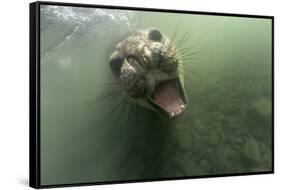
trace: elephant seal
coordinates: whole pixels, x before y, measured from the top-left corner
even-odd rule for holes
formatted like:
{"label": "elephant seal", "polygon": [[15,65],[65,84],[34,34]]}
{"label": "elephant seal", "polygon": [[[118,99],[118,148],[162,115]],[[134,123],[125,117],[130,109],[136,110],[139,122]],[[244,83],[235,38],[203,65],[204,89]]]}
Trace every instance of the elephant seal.
{"label": "elephant seal", "polygon": [[150,28],[143,30],[136,30],[133,34],[117,44],[115,49],[110,57],[109,62],[111,70],[118,79],[120,83],[130,98],[137,99],[139,104],[145,107],[150,108],[162,114],[169,119],[173,119],[183,114],[187,106],[187,98],[183,83],[184,81],[183,74],[180,68],[181,61],[177,57],[177,52],[176,48],[168,37],[155,28]]}

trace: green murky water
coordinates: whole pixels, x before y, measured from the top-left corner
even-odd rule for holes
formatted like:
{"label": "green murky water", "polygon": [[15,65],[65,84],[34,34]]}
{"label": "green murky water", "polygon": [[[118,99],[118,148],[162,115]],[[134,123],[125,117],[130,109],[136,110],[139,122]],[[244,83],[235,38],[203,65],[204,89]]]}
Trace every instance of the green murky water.
{"label": "green murky water", "polygon": [[[272,135],[272,99],[271,60],[271,20],[263,19],[166,13],[136,12],[101,9],[41,6],[41,175],[42,185],[140,179],[237,173],[267,171],[272,170]],[[156,27],[170,36],[179,25],[177,35],[178,39],[189,30],[191,34],[185,44],[187,51],[194,55],[184,62],[189,70],[185,74],[185,84],[189,99],[189,106],[184,116],[176,121],[168,121],[155,112],[136,106],[130,102],[118,104],[124,95],[105,96],[116,90],[116,86],[108,84],[114,82],[114,78],[109,69],[108,59],[116,43],[138,28]]]}

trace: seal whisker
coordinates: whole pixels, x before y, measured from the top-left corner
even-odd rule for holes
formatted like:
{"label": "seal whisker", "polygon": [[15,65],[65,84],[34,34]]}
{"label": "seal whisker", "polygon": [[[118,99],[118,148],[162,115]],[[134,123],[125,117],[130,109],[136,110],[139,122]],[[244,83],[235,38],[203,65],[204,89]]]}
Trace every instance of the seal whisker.
{"label": "seal whisker", "polygon": [[[106,114],[105,115],[102,119],[102,121],[104,121],[108,119],[108,115],[111,115],[112,117],[113,114],[122,103],[125,98],[126,101],[127,97],[126,96],[120,97],[120,95],[116,96],[110,98],[112,99],[108,99],[110,100],[102,104],[104,105],[101,106],[106,107],[107,107],[107,104],[118,101],[112,109],[112,104],[109,105],[111,105],[109,109],[110,109],[110,112]],[[121,100],[119,101],[117,100]]]}
{"label": "seal whisker", "polygon": [[106,102],[109,102],[104,100],[110,100],[114,99],[119,96],[122,95],[122,92],[120,93],[109,96],[104,97],[100,97],[89,102],[93,104],[94,103],[102,103],[102,101],[104,106]]}
{"label": "seal whisker", "polygon": [[128,112],[129,112],[127,115],[127,119],[125,123],[125,127],[126,127],[130,119],[131,114],[132,110],[132,102],[131,104],[130,99],[128,99],[129,104],[130,103]]}
{"label": "seal whisker", "polygon": [[189,76],[187,76],[187,74],[183,72],[179,74],[185,75],[184,76],[185,78],[189,80],[190,80]]}
{"label": "seal whisker", "polygon": [[197,60],[200,58],[193,56],[181,56],[183,57],[178,57],[179,60],[183,62],[183,61],[192,60]]}
{"label": "seal whisker", "polygon": [[203,52],[201,51],[197,50],[199,51],[189,52],[182,52],[182,53],[177,55],[177,57],[188,56],[195,55]]}
{"label": "seal whisker", "polygon": [[203,52],[192,52],[194,53],[190,53],[183,55],[179,55],[177,58],[181,60],[185,60],[187,58],[191,58],[191,57],[201,53]]}
{"label": "seal whisker", "polygon": [[169,46],[167,47],[167,51],[171,51],[170,50],[177,45],[175,45],[175,41],[178,35],[178,31],[179,27],[180,24],[178,23],[175,29],[174,31],[173,29],[172,36],[168,35],[170,36]]}
{"label": "seal whisker", "polygon": [[[135,112],[136,111],[136,114],[135,114],[137,118],[136,119],[137,119],[137,122],[139,122],[138,118],[139,100],[138,99],[134,99]],[[138,124],[139,124],[139,123]]]}
{"label": "seal whisker", "polygon": [[180,61],[189,60],[194,59],[192,60],[197,59],[198,59],[200,58],[194,55],[181,55],[176,58],[180,60],[182,60]]}
{"label": "seal whisker", "polygon": [[188,69],[193,68],[189,65],[186,65],[182,64],[178,66],[179,68]]}
{"label": "seal whisker", "polygon": [[122,103],[124,99],[126,100],[126,96],[124,96],[124,98],[120,98],[121,100],[116,104],[115,105],[109,114],[109,115],[113,114]]}
{"label": "seal whisker", "polygon": [[[123,94],[119,95],[116,95],[112,97],[111,98],[111,99],[107,101],[102,104],[102,107],[106,107],[110,110],[112,110],[112,103],[114,103],[121,99],[125,98],[126,96]],[[120,106],[116,107],[116,110],[118,107]],[[120,103],[121,105],[121,102]]]}
{"label": "seal whisker", "polygon": [[117,116],[117,121],[119,121],[120,117],[122,114],[127,101],[128,101],[128,97],[126,96],[125,95],[122,99],[122,101],[119,107],[120,107],[119,111],[120,110]]}
{"label": "seal whisker", "polygon": [[190,63],[194,63],[200,60],[198,57],[189,57],[181,59],[182,62],[184,62],[182,63],[186,65],[187,63],[186,62]]}
{"label": "seal whisker", "polygon": [[186,79],[190,80],[190,79],[186,72],[180,71],[178,72],[183,75]]}
{"label": "seal whisker", "polygon": [[113,88],[112,91],[118,91],[124,88],[126,86],[123,84],[119,84],[118,86]]}
{"label": "seal whisker", "polygon": [[133,115],[132,118],[136,119],[135,118],[134,116],[137,114],[135,114],[136,110],[136,105],[137,107],[136,103],[136,99],[132,99],[133,104],[132,105],[132,110],[131,111]]}
{"label": "seal whisker", "polygon": [[183,36],[183,37],[176,42],[176,48],[181,48],[185,43],[191,36],[192,32],[191,34],[191,30],[189,31],[187,31]]}
{"label": "seal whisker", "polygon": [[202,52],[201,50],[197,50],[199,51],[187,52],[187,51],[181,54],[182,55],[190,55],[199,53],[203,53]]}
{"label": "seal whisker", "polygon": [[123,93],[123,91],[121,88],[120,90],[116,91],[118,90],[110,92],[109,93],[97,98],[98,99],[94,99],[93,102],[94,103],[99,102],[97,101],[102,101],[106,99],[111,98],[114,96],[118,96]]}
{"label": "seal whisker", "polygon": [[[195,74],[199,75],[199,73],[187,68],[180,68],[185,70],[183,71],[185,71]],[[182,72],[182,71],[181,70],[181,72]]]}
{"label": "seal whisker", "polygon": [[190,32],[186,32],[183,36],[183,37],[178,40],[175,44],[176,49],[177,49],[181,48],[184,43],[186,40],[189,33]]}
{"label": "seal whisker", "polygon": [[[123,113],[125,116],[125,114],[128,115],[122,111],[128,110],[127,109],[127,105],[129,102],[129,97],[127,96],[125,96],[125,99],[123,103],[122,102],[122,107],[120,107],[120,111],[118,117],[119,119]],[[124,126],[125,117],[123,117],[123,120],[122,120],[120,125],[121,127]]]}
{"label": "seal whisker", "polygon": [[140,101],[136,100],[137,106],[137,123],[139,129],[140,120],[139,119],[139,102]]}
{"label": "seal whisker", "polygon": [[170,45],[168,49],[169,52],[170,49],[173,45],[174,41],[176,38],[178,32],[179,24],[180,23],[178,23],[175,29],[172,34],[171,38],[170,39]]}
{"label": "seal whisker", "polygon": [[195,44],[191,46],[183,48],[180,48],[175,51],[176,56],[177,54],[181,54],[181,53],[189,51],[191,49],[193,49],[199,46],[198,42],[197,44]]}
{"label": "seal whisker", "polygon": [[106,86],[117,85],[121,85],[119,81],[117,82],[115,82],[102,84],[100,85],[104,85],[101,87]]}
{"label": "seal whisker", "polygon": [[106,84],[96,85],[93,86],[94,89],[98,88],[101,89],[107,89],[109,87],[113,87],[111,88],[117,89],[123,87],[125,87],[121,84],[119,83],[121,82],[117,82],[114,84],[115,83],[109,84],[111,83]]}

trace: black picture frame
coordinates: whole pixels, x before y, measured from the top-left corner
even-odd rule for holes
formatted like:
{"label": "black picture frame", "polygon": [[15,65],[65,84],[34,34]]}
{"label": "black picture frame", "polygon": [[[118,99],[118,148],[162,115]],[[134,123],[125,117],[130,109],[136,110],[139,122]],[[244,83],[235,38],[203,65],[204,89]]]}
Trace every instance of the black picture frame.
{"label": "black picture frame", "polygon": [[[29,81],[30,87],[29,108],[29,122],[30,120],[29,132],[29,185],[34,188],[48,188],[57,187],[80,186],[89,185],[110,184],[123,183],[156,181],[200,178],[204,178],[248,175],[265,174],[274,174],[274,16],[239,14],[195,11],[179,10],[158,9],[154,8],[128,7],[103,5],[83,4],[39,1],[39,2],[29,3],[29,31],[30,47],[29,51],[30,65],[30,72]],[[178,13],[202,15],[210,15],[232,17],[258,18],[271,20],[272,42],[272,61],[271,59],[272,69],[271,73],[272,79],[272,149],[272,171],[259,172],[237,173],[199,176],[173,177],[149,179],[128,180],[104,182],[75,183],[71,184],[64,184],[42,185],[40,181],[40,175],[41,171],[40,164],[41,159],[40,152],[40,39],[40,5],[72,6],[73,7],[85,7],[98,8],[115,9],[128,10],[147,11],[173,13]]]}

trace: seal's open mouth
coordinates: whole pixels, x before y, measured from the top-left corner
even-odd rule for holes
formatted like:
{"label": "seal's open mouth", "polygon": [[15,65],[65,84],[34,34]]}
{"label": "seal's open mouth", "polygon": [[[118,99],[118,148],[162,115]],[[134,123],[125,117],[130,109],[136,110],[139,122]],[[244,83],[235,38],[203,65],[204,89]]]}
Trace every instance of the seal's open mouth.
{"label": "seal's open mouth", "polygon": [[179,79],[178,78],[174,78],[174,79],[167,80],[160,83],[159,84],[155,89],[153,93],[149,102],[156,110],[163,114],[167,117],[171,119],[173,119],[181,115],[184,111],[186,107],[187,102],[183,88],[181,83]]}

